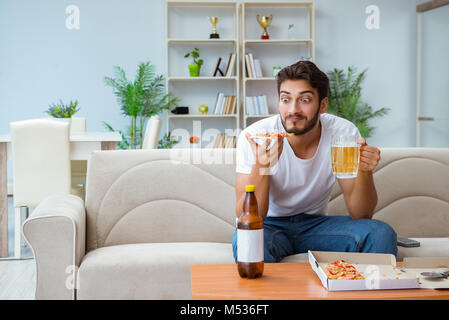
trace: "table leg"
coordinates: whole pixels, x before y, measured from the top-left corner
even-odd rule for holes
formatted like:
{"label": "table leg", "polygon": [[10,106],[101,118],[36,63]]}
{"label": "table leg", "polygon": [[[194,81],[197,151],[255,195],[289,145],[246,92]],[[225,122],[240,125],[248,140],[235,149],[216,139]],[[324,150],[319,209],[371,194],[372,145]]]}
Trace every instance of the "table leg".
{"label": "table leg", "polygon": [[0,142],[0,258],[8,257],[8,209],[7,186],[7,144],[3,142]]}
{"label": "table leg", "polygon": [[101,150],[116,150],[116,142],[114,141],[110,142],[101,142]]}

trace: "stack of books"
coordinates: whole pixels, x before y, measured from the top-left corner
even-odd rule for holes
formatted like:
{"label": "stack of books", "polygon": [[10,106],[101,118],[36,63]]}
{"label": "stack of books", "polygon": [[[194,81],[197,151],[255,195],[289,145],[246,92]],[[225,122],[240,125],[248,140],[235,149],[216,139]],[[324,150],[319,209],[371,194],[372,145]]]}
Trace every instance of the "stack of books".
{"label": "stack of books", "polygon": [[261,65],[261,63],[259,59],[254,59],[254,57],[252,53],[247,53],[249,54],[245,54],[245,61],[246,77],[249,78],[259,78],[263,77]]}
{"label": "stack of books", "polygon": [[236,136],[229,136],[225,134],[221,133],[219,134],[218,134],[215,140],[214,147],[212,148],[235,148],[236,146]]}
{"label": "stack of books", "polygon": [[268,105],[267,100],[267,96],[265,95],[261,95],[257,96],[249,96],[245,97],[245,105],[246,115],[269,115]]}
{"label": "stack of books", "polygon": [[236,108],[236,96],[225,96],[224,93],[218,92],[217,97],[213,114],[217,115],[224,114],[235,114]]}

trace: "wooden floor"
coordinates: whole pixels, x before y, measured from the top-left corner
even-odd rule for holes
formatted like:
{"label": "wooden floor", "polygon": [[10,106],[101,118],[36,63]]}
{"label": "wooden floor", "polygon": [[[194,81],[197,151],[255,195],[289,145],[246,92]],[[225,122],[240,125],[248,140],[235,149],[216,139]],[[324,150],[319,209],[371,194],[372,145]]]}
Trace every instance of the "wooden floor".
{"label": "wooden floor", "polygon": [[[13,300],[34,299],[35,287],[35,259],[30,259],[33,255],[30,249],[25,246],[22,250],[22,255],[27,260],[0,260],[0,300]],[[14,213],[13,200],[10,196],[8,199],[8,230],[9,254],[12,258],[14,254]]]}
{"label": "wooden floor", "polygon": [[0,300],[27,300],[34,299],[35,287],[35,259],[29,259],[27,260],[20,260],[0,261]]}

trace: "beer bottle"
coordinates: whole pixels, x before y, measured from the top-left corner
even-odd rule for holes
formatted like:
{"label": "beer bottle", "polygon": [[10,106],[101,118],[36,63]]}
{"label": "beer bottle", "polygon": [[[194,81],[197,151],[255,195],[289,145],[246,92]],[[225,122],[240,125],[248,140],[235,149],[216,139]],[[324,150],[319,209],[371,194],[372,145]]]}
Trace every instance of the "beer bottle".
{"label": "beer bottle", "polygon": [[262,276],[264,268],[264,248],[263,225],[263,220],[258,214],[258,207],[256,198],[254,193],[255,189],[255,185],[246,185],[245,188],[246,193],[243,204],[243,212],[238,220],[237,229],[237,262],[239,275],[243,278],[257,278]]}

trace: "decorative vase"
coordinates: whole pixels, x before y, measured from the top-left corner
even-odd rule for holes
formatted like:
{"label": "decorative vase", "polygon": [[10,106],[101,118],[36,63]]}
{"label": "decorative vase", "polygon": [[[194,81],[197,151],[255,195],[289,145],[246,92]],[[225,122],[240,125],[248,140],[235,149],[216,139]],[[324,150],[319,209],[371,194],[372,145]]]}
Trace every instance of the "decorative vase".
{"label": "decorative vase", "polygon": [[191,77],[199,77],[200,70],[200,66],[196,64],[190,64],[192,65],[188,65],[190,76]]}

